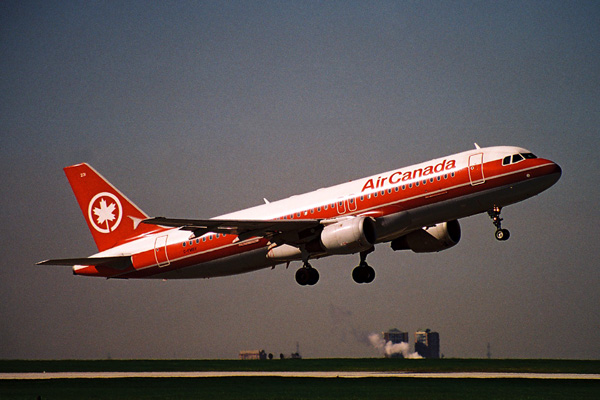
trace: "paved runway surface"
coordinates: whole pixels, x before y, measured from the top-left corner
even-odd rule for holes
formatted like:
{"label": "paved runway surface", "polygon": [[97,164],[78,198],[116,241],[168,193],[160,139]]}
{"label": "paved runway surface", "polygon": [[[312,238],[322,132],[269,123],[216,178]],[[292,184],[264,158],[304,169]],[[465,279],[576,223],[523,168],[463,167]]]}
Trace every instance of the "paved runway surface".
{"label": "paved runway surface", "polygon": [[424,378],[467,379],[557,379],[587,379],[600,380],[600,374],[578,374],[526,373],[513,373],[493,372],[489,373],[471,372],[441,373],[380,372],[371,372],[367,371],[359,372],[334,371],[300,372],[266,372],[262,371],[250,372],[210,371],[206,372],[60,372],[38,373],[0,373],[0,380],[19,379],[39,380],[44,379],[90,379],[131,378],[212,378],[235,377],[275,377],[298,378]]}

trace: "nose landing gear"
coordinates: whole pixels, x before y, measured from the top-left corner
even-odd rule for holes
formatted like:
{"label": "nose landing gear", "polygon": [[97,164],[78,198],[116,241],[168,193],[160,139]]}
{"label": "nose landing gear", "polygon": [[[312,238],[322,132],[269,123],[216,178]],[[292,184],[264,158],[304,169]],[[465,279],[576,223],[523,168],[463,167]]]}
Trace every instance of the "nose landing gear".
{"label": "nose landing gear", "polygon": [[500,241],[504,241],[508,240],[510,236],[510,232],[506,229],[502,229],[501,225],[501,221],[503,220],[500,216],[501,211],[501,207],[495,205],[494,208],[488,211],[488,214],[493,221],[493,223],[496,227],[495,238]]}

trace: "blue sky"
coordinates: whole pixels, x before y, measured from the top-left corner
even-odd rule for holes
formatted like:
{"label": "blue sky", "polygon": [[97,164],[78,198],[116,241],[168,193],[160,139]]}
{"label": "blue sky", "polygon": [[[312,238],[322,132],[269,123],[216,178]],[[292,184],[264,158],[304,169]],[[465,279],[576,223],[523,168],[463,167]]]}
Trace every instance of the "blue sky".
{"label": "blue sky", "polygon": [[[598,225],[600,118],[600,6],[594,1],[447,2],[6,2],[0,4],[0,158],[2,241],[0,275],[0,358],[235,358],[239,350],[261,348],[274,353],[291,353],[298,340],[306,357],[358,357],[379,355],[368,345],[367,334],[395,327],[410,332],[427,327],[440,332],[442,353],[449,357],[485,357],[489,341],[494,357],[599,358],[600,324]],[[547,192],[502,211],[512,239],[501,244],[493,238],[494,228],[486,214],[461,220],[463,235],[460,245],[435,255],[394,252],[382,244],[368,260],[378,273],[374,283],[358,286],[349,278],[358,256],[331,257],[315,262],[322,280],[310,289],[294,283],[295,265],[228,278],[179,282],[111,281],[73,276],[68,268],[34,266],[45,258],[87,256],[96,250],[61,168],[88,161],[150,215],[207,218],[322,187],[469,149],[475,141],[482,146],[517,144],[562,166],[563,178]]]}

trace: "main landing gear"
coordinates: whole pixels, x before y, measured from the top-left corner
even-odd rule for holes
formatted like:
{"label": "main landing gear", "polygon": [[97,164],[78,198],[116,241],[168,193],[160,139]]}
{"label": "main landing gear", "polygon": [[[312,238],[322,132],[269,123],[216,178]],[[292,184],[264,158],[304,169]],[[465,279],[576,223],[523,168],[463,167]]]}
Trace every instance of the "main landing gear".
{"label": "main landing gear", "polygon": [[496,228],[495,236],[497,240],[502,241],[508,240],[510,236],[510,232],[506,229],[502,229],[501,224],[502,218],[500,217],[501,207],[495,205],[492,210],[488,211],[488,215],[491,217]]}
{"label": "main landing gear", "polygon": [[360,253],[360,262],[358,266],[352,271],[352,277],[355,282],[360,284],[365,283],[370,283],[374,280],[375,276],[375,270],[366,263],[366,258],[368,254],[374,251],[374,247],[367,250]]}
{"label": "main landing gear", "polygon": [[298,269],[295,276],[297,283],[303,286],[309,285],[310,286],[314,285],[318,282],[319,278],[319,274],[317,270],[311,266],[307,261],[302,268]]}
{"label": "main landing gear", "polygon": [[297,270],[295,277],[298,284],[302,286],[306,286],[307,285],[311,286],[316,284],[319,279],[319,275],[318,271],[311,266],[308,261],[309,255],[304,246],[300,247],[302,255],[303,267]]}
{"label": "main landing gear", "polygon": [[[375,270],[366,263],[366,258],[368,254],[374,251],[374,247],[360,253],[360,263],[352,272],[352,276],[355,282],[360,284],[365,283],[371,283],[375,277]],[[319,280],[319,272],[308,263],[308,255],[303,255],[303,267],[297,270],[295,276],[296,281],[299,285],[306,286],[311,286],[316,284]]]}

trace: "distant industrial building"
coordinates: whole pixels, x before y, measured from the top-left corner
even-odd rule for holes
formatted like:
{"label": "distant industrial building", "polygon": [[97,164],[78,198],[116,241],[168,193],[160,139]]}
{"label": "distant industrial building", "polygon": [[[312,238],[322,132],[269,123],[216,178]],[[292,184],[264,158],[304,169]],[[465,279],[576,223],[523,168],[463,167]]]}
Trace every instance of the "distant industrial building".
{"label": "distant industrial building", "polygon": [[387,343],[388,342],[392,342],[392,344],[402,343],[403,342],[408,343],[409,341],[408,336],[408,332],[403,332],[395,328],[390,330],[382,333],[384,341]]}
{"label": "distant industrial building", "polygon": [[439,335],[437,332],[433,332],[429,329],[428,329],[415,332],[415,351],[421,356],[425,358],[440,359],[440,344]]}
{"label": "distant industrial building", "polygon": [[[382,332],[383,340],[385,344],[385,354],[384,352],[386,358],[403,358],[408,351],[408,345],[409,341],[408,336],[408,332],[403,332],[395,328],[386,332]],[[393,345],[397,345],[401,343],[406,343],[406,348],[399,347]],[[391,343],[391,346],[388,345]]]}

